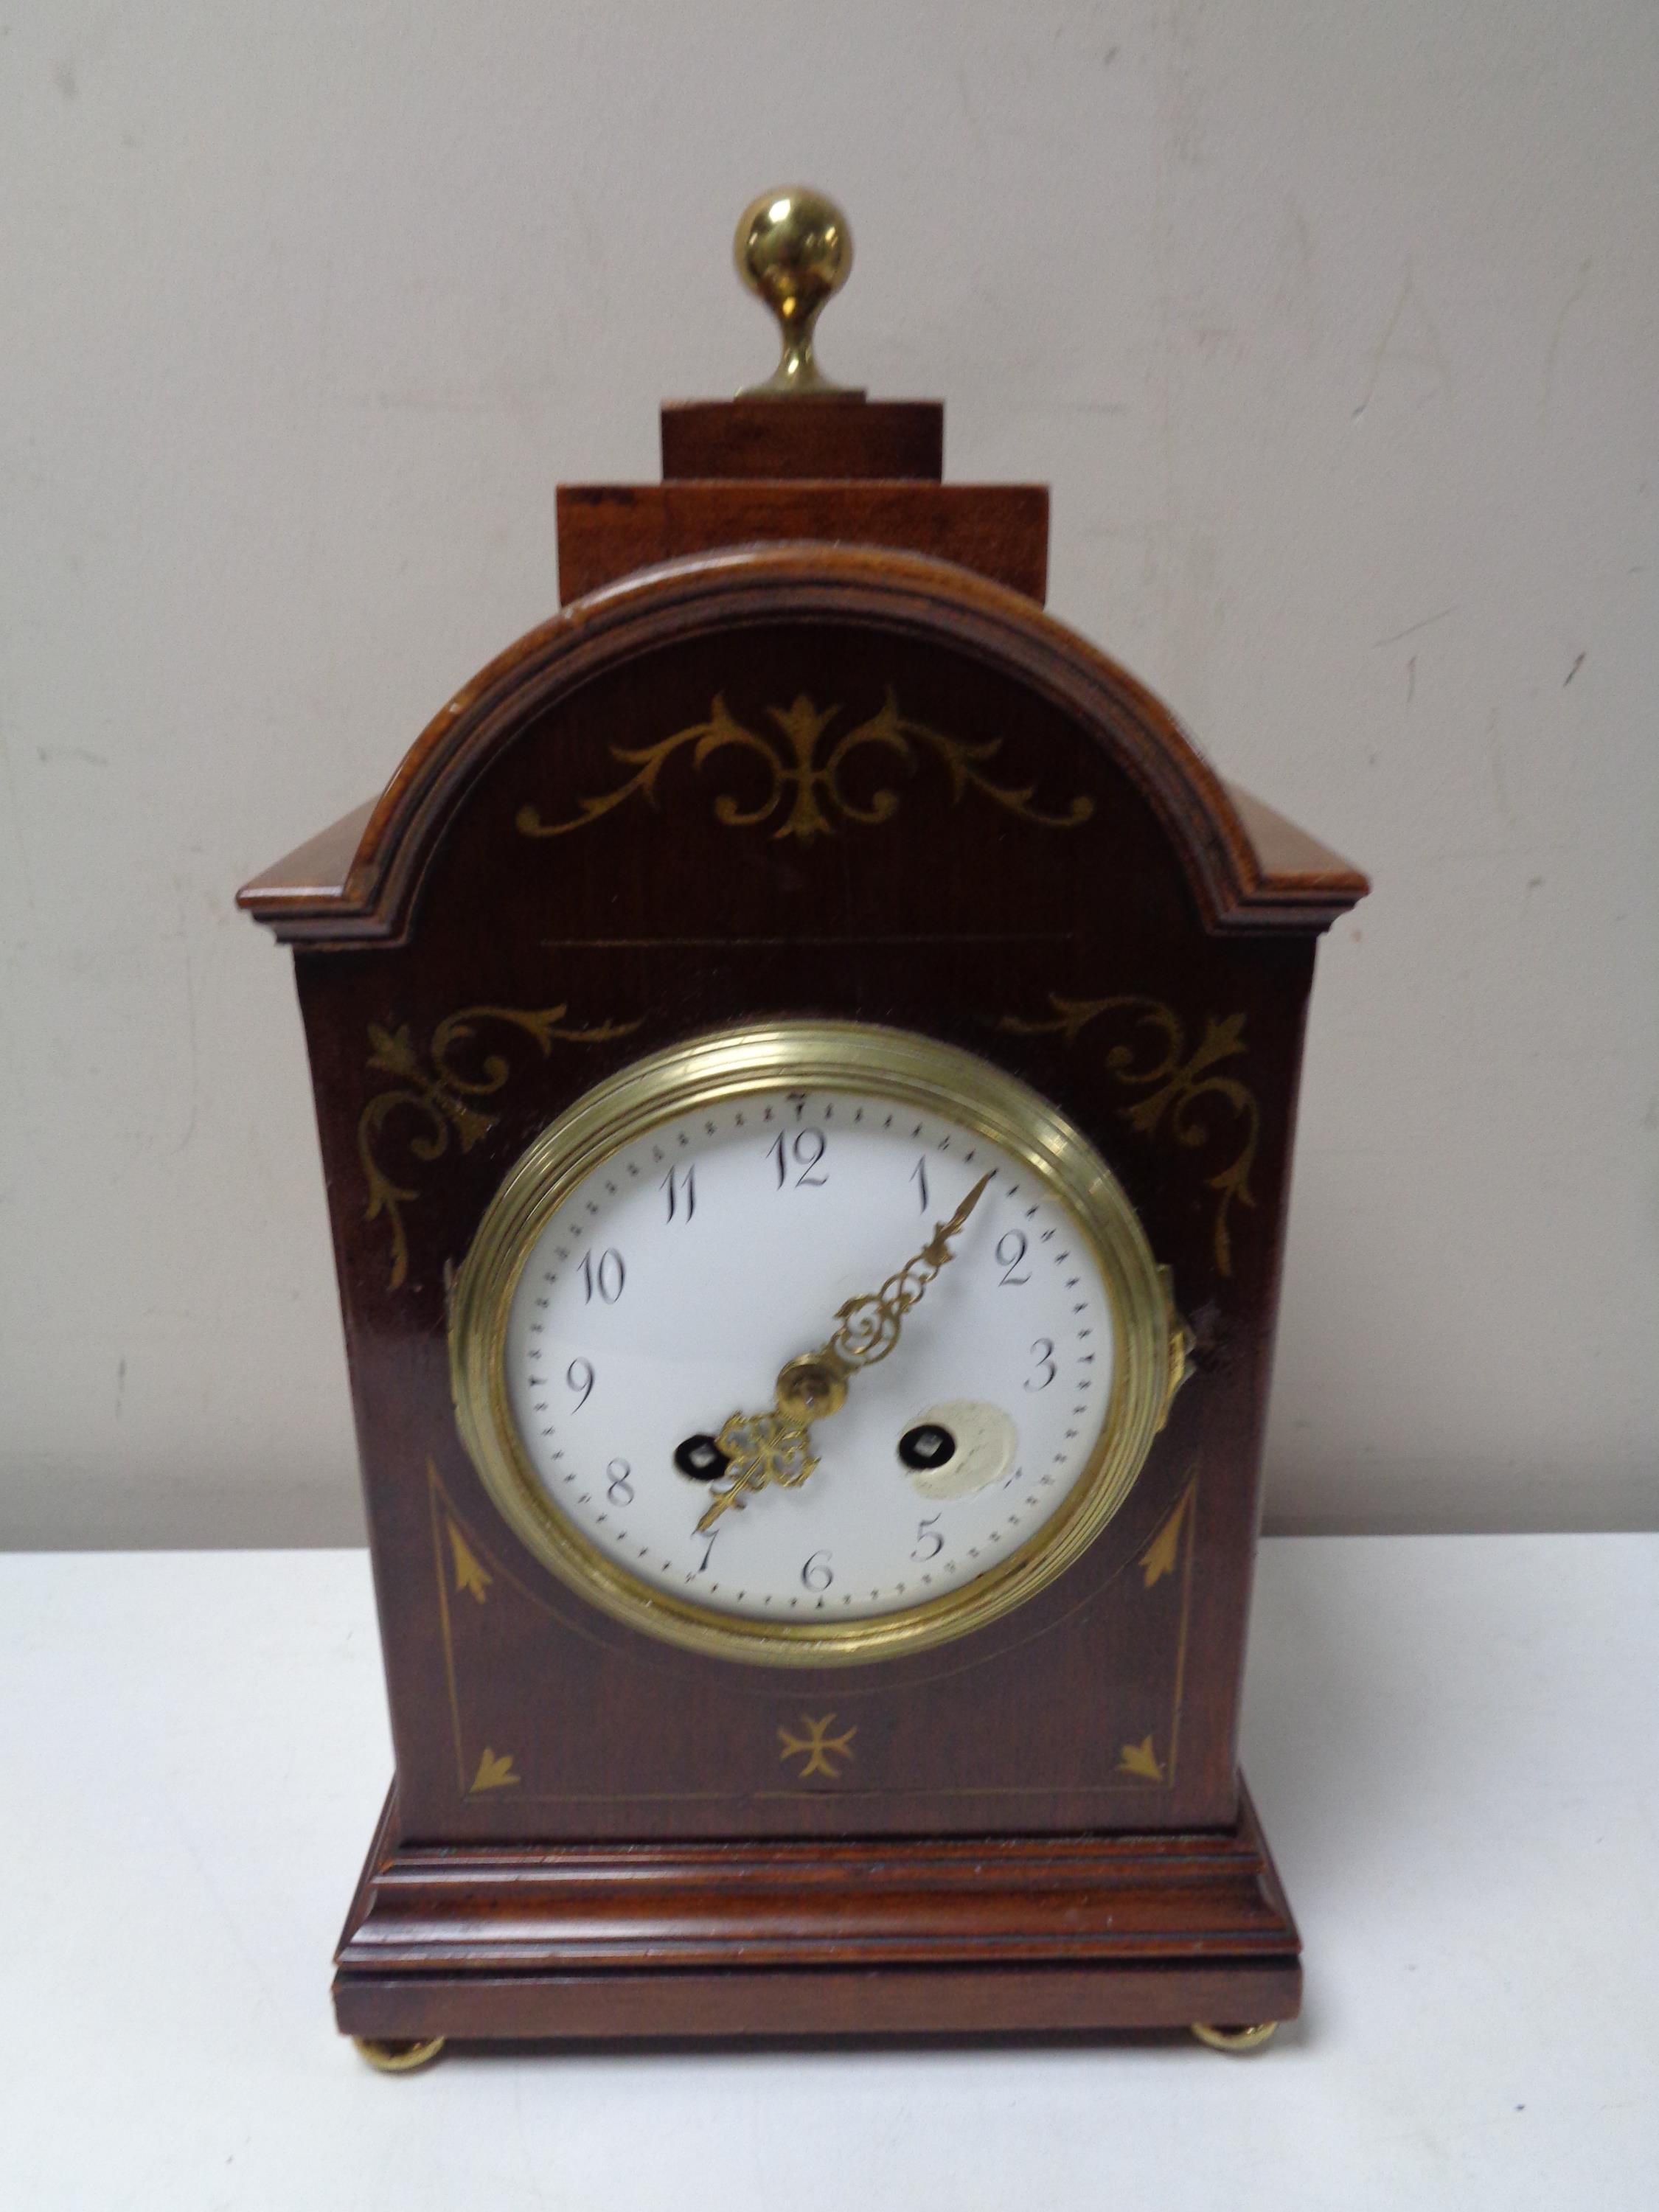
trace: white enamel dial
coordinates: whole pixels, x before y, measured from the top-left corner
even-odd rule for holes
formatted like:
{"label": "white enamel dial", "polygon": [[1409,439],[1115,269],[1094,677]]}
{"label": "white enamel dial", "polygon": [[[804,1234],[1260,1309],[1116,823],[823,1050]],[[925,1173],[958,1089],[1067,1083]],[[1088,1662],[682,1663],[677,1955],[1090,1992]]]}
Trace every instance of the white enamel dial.
{"label": "white enamel dial", "polygon": [[[761,1620],[857,1621],[935,1599],[990,1571],[1044,1528],[1090,1465],[1110,1397],[1115,1351],[1110,1305],[1089,1237],[1036,1174],[956,1121],[866,1092],[774,1089],[682,1115],[621,1148],[575,1186],[531,1249],[512,1304],[504,1356],[509,1405],[530,1466],[552,1507],[638,1581],[714,1610]],[[714,1490],[694,1469],[732,1413],[768,1409],[783,1364],[824,1344],[845,1302],[878,1291],[986,1176],[983,1194],[884,1359],[849,1376],[843,1406],[811,1425],[816,1468],[799,1487],[764,1487],[701,1529]]]}
{"label": "white enamel dial", "polygon": [[899,1030],[801,1018],[717,1032],[647,1055],[596,1085],[529,1146],[487,1207],[450,1296],[450,1363],[459,1435],[497,1510],[532,1553],[592,1603],[635,1628],[718,1656],[775,1664],[855,1663],[968,1633],[1034,1595],[1083,1553],[1128,1495],[1183,1370],[1185,1335],[1127,1195],[1075,1125],[1012,1074],[959,1048]]}

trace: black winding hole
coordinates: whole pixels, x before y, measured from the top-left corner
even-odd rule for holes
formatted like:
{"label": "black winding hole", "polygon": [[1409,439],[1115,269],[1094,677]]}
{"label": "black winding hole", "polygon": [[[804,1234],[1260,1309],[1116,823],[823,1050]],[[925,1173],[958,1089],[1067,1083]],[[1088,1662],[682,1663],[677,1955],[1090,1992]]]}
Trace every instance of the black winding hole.
{"label": "black winding hole", "polygon": [[697,1433],[688,1437],[676,1449],[673,1455],[676,1467],[684,1475],[696,1480],[714,1481],[724,1475],[731,1462],[713,1436]]}
{"label": "black winding hole", "polygon": [[926,1471],[939,1468],[957,1453],[957,1442],[951,1431],[936,1423],[923,1423],[908,1431],[898,1442],[898,1454],[904,1465],[915,1470]]}

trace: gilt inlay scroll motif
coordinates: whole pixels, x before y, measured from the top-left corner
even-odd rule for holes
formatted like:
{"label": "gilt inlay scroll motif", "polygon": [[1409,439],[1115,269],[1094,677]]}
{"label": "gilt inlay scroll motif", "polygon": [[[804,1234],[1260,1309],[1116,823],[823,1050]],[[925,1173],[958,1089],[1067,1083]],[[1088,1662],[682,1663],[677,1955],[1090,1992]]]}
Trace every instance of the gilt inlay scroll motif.
{"label": "gilt inlay scroll motif", "polygon": [[478,1031],[493,1026],[517,1031],[534,1042],[545,1060],[555,1042],[594,1045],[625,1036],[641,1026],[639,1020],[576,1026],[566,1024],[567,1005],[534,1011],[479,1004],[462,1009],[437,1023],[423,1056],[406,1024],[392,1029],[370,1023],[368,1066],[398,1079],[370,1098],[358,1120],[357,1146],[368,1186],[367,1221],[386,1218],[392,1241],[389,1288],[398,1290],[408,1277],[408,1244],[402,1209],[419,1196],[414,1185],[394,1181],[375,1153],[376,1140],[394,1115],[413,1114],[416,1125],[406,1142],[410,1157],[426,1165],[446,1153],[453,1137],[464,1154],[487,1135],[498,1119],[470,1102],[501,1092],[512,1073],[511,1063],[500,1053],[475,1054]]}
{"label": "gilt inlay scroll motif", "polygon": [[[822,710],[804,693],[789,706],[766,709],[774,729],[752,730],[733,717],[722,695],[714,698],[708,718],[643,747],[610,745],[611,758],[633,773],[607,793],[580,799],[576,816],[548,822],[532,803],[520,805],[515,826],[526,838],[553,838],[581,830],[635,798],[656,809],[664,771],[680,755],[699,773],[716,754],[743,755],[758,763],[760,796],[748,804],[730,788],[717,793],[712,808],[716,820],[729,828],[769,828],[774,841],[836,836],[843,824],[880,825],[901,807],[902,793],[885,783],[860,796],[845,775],[854,755],[873,749],[887,755],[886,766],[912,778],[924,762],[942,769],[953,806],[975,793],[1028,823],[1053,830],[1075,828],[1092,817],[1095,801],[1085,793],[1073,795],[1055,812],[1036,804],[1036,785],[1017,787],[995,781],[986,767],[1001,750],[1001,738],[970,740],[953,737],[903,714],[890,688],[877,713],[833,735],[845,709],[837,703]],[[741,773],[734,757],[721,763],[730,775]]]}
{"label": "gilt inlay scroll motif", "polygon": [[1005,1034],[1030,1036],[1058,1034],[1070,1045],[1091,1024],[1116,1014],[1128,1017],[1130,1029],[1145,1033],[1141,1041],[1115,1042],[1106,1054],[1105,1067],[1120,1087],[1146,1094],[1118,1109],[1122,1118],[1143,1135],[1163,1134],[1182,1148],[1224,1150],[1231,1155],[1206,1182],[1217,1195],[1212,1244],[1219,1274],[1231,1276],[1233,1258],[1231,1213],[1234,1205],[1252,1209],[1257,1202],[1249,1183],[1260,1137],[1261,1111],[1254,1091],[1235,1074],[1216,1070],[1245,1054],[1245,1013],[1206,1018],[1202,1036],[1189,1051],[1188,1027],[1169,1005],[1146,995],[1121,994],[1089,1001],[1049,993],[1050,1016],[1031,1019],[1005,1013],[994,1024]]}

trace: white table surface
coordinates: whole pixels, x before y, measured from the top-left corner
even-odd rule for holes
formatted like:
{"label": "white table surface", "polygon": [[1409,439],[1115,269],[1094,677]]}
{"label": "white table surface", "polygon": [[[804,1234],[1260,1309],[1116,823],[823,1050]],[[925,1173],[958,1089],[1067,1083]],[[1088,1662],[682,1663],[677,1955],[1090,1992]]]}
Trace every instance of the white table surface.
{"label": "white table surface", "polygon": [[1659,1536],[1285,1540],[1264,1546],[1249,1677],[1244,1762],[1306,1942],[1307,2012],[1260,2056],[1228,2059],[1177,2039],[1086,2046],[705,2055],[453,2056],[408,2078],[374,2075],[331,2027],[327,1962],[389,1773],[367,1561],[355,1552],[0,1557],[0,2203],[29,2208],[604,2208],[604,2212],[720,2212],[1155,2207],[1161,2212],[1432,2207],[1608,2212],[1659,2201]]}

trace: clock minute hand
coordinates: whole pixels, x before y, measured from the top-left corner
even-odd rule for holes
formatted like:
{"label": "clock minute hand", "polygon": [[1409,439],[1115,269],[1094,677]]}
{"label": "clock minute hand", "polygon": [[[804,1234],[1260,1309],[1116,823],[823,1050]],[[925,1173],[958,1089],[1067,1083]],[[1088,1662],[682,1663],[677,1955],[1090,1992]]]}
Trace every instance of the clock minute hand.
{"label": "clock minute hand", "polygon": [[993,1176],[989,1172],[975,1185],[947,1222],[936,1223],[931,1239],[873,1293],[850,1299],[837,1310],[837,1328],[822,1350],[789,1365],[780,1376],[781,1391],[793,1370],[819,1362],[836,1373],[843,1388],[847,1375],[885,1358],[898,1343],[903,1319],[953,1256],[950,1244],[965,1225]]}
{"label": "clock minute hand", "polygon": [[936,1223],[931,1238],[875,1291],[849,1299],[837,1310],[837,1328],[823,1346],[788,1361],[779,1375],[773,1408],[761,1414],[733,1413],[723,1425],[715,1443],[732,1462],[723,1484],[696,1524],[699,1533],[707,1533],[726,1509],[742,1510],[746,1494],[775,1484],[793,1487],[805,1481],[819,1462],[811,1449],[811,1423],[837,1412],[845,1401],[847,1381],[853,1374],[886,1358],[898,1343],[904,1318],[953,1256],[951,1243],[965,1225],[993,1176],[988,1172],[969,1191],[948,1221]]}

